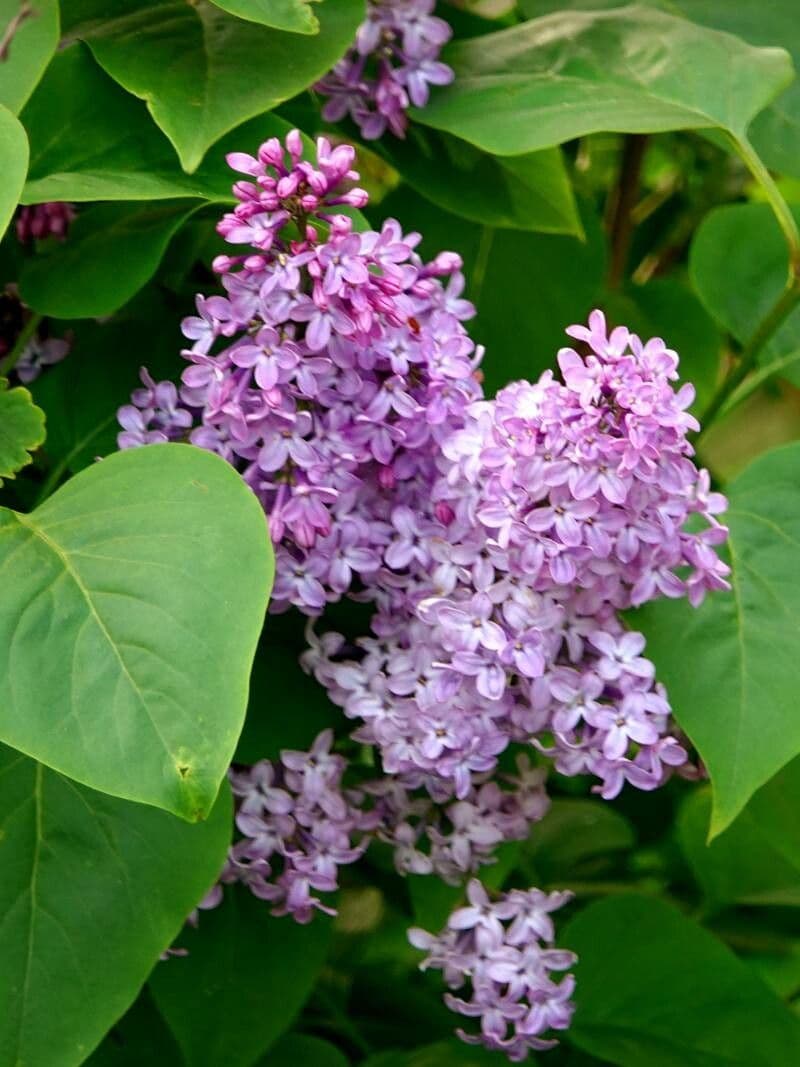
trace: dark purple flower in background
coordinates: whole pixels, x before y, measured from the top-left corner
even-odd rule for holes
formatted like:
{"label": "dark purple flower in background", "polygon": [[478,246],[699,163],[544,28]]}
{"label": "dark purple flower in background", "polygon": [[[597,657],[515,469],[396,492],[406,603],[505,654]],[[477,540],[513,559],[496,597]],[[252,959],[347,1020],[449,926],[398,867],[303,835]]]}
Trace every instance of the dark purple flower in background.
{"label": "dark purple flower in background", "polygon": [[345,56],[315,87],[328,98],[323,109],[323,118],[334,123],[348,116],[359,126],[362,136],[368,140],[379,139],[387,130],[397,137],[404,137],[408,122],[407,113],[410,106],[423,107],[428,103],[430,87],[450,84],[454,76],[452,69],[438,59],[440,51],[453,34],[447,21],[433,15],[435,0],[369,0],[366,21],[359,28],[354,45]]}

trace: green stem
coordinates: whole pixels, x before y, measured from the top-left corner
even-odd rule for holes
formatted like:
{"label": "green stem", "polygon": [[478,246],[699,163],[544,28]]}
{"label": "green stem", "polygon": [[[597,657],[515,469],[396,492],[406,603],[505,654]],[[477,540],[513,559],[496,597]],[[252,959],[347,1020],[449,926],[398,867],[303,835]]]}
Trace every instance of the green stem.
{"label": "green stem", "polygon": [[800,351],[795,351],[762,367],[750,376],[736,389],[732,392],[720,410],[720,416],[725,416],[742,403],[768,381],[779,374],[787,368],[800,362]]}
{"label": "green stem", "polygon": [[792,279],[771,310],[761,323],[753,336],[743,349],[737,366],[722,382],[702,415],[700,436],[706,432],[720,412],[728,399],[741,384],[753,368],[760,353],[766,343],[788,316],[800,303],[800,277],[793,274]]}
{"label": "green stem", "polygon": [[773,211],[789,246],[789,271],[788,286],[792,285],[800,275],[800,231],[792,212],[764,163],[746,139],[733,138],[733,145],[755,179],[763,189],[765,196]]}
{"label": "green stem", "polygon": [[14,367],[22,355],[28,343],[40,324],[42,316],[38,314],[32,314],[31,317],[22,329],[11,351],[0,362],[0,377],[7,375]]}
{"label": "green stem", "polygon": [[495,233],[495,227],[484,226],[481,231],[480,240],[475,262],[472,273],[470,298],[474,304],[478,304],[484,281]]}

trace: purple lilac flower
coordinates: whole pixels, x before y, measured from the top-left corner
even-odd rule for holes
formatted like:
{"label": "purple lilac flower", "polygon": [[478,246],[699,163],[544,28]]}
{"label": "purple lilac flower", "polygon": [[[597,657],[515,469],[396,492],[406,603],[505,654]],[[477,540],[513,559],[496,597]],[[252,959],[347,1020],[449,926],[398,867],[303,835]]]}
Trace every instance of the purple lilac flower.
{"label": "purple lilac flower", "polygon": [[428,103],[430,85],[448,85],[454,78],[453,70],[438,59],[440,50],[453,34],[447,21],[432,15],[436,0],[369,0],[366,19],[359,29],[353,47],[317,85],[316,89],[328,98],[323,110],[323,118],[334,123],[348,115],[357,123],[364,138],[370,140],[378,139],[388,130],[397,137],[404,137],[408,122],[407,111],[410,106],[423,107]]}
{"label": "purple lilac flower", "polygon": [[52,236],[63,241],[66,237],[70,226],[75,217],[75,209],[71,204],[62,202],[50,202],[31,206],[22,207],[17,216],[15,225],[17,237],[21,244],[30,244],[35,240],[43,240]]}
{"label": "purple lilac flower", "polygon": [[[365,832],[374,828],[374,817],[361,811],[349,794],[342,790],[341,781],[347,761],[331,752],[333,733],[328,729],[318,736],[309,752],[284,751],[276,762],[264,760],[245,770],[232,769],[229,776],[237,803],[236,826],[242,836],[231,848],[221,883],[244,882],[256,896],[270,903],[275,916],[290,914],[300,923],[310,922],[316,909],[334,915],[336,910],[314,894],[334,892],[338,887],[338,866],[355,862],[366,850]],[[221,889],[217,885],[199,907],[214,907],[222,900]]]}
{"label": "purple lilac flower", "polygon": [[547,1032],[568,1029],[574,1008],[570,1000],[576,983],[570,974],[555,982],[552,973],[566,970],[577,962],[574,953],[553,947],[554,932],[551,914],[570,899],[569,893],[513,890],[493,902],[480,882],[474,878],[467,886],[468,904],[452,912],[444,929],[436,936],[415,927],[408,932],[411,943],[428,954],[420,967],[441,970],[451,993],[444,994],[447,1007],[463,1016],[480,1020],[480,1033],[457,1029],[457,1034],[465,1042],[504,1052],[513,1063],[526,1060],[530,1051],[546,1050],[558,1043]]}
{"label": "purple lilac flower", "polygon": [[[514,383],[492,400],[475,401],[443,441],[432,480],[398,489],[381,568],[368,581],[377,609],[372,625],[374,637],[362,639],[357,660],[311,653],[305,661],[348,717],[360,723],[354,737],[379,749],[384,770],[435,797],[463,800],[496,769],[498,757],[511,743],[534,745],[564,774],[593,774],[605,798],[614,797],[627,782],[644,789],[657,788],[676,768],[688,774],[687,755],[672,721],[667,696],[644,652],[644,637],[626,629],[618,613],[658,596],[686,596],[697,605],[708,589],[726,589],[728,568],[714,551],[728,533],[717,519],[726,501],[708,489],[708,475],[695,467],[686,433],[698,426],[686,409],[692,398],[691,386],[673,390],[678,358],[658,338],[644,343],[620,327],[608,339],[602,314],[594,312],[589,325],[568,331],[593,349],[584,359],[570,348],[559,352],[563,383],[547,371],[537,383]],[[692,516],[704,520],[690,532],[685,527]]]}
{"label": "purple lilac flower", "polygon": [[23,384],[28,384],[38,378],[44,368],[62,361],[68,355],[71,346],[69,340],[65,338],[41,337],[35,334],[25,347],[14,368],[17,377]]}
{"label": "purple lilac flower", "polygon": [[474,313],[471,305],[461,299],[460,258],[448,253],[426,265],[414,252],[419,234],[403,235],[398,223],[389,219],[380,230],[356,233],[338,206],[363,206],[367,195],[355,186],[354,150],[319,139],[315,163],[303,160],[303,144],[297,131],[287,135],[285,148],[275,138],[261,146],[256,156],[233,152],[228,162],[249,179],[233,186],[240,203],[219,225],[220,233],[235,245],[251,244],[241,255],[219,257],[215,263],[228,296],[197,297],[197,314],[184,320],[183,331],[192,343],[179,394],[171,383],[146,382],[119,414],[123,430],[118,439],[121,448],[184,438],[217,452],[239,469],[266,509],[279,563],[271,610],[280,611],[293,604],[314,616],[358,582],[368,585],[380,567],[387,544],[404,534],[395,526],[404,494],[411,499],[434,480],[441,440],[462,423],[465,407],[482,394],[474,373],[480,356],[460,321]]}

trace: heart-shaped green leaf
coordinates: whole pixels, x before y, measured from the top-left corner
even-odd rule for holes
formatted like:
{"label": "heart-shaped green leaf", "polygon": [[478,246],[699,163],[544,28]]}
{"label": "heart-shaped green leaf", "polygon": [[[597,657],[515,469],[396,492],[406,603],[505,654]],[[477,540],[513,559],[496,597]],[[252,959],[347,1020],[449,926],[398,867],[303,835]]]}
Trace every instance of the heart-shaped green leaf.
{"label": "heart-shaped green leaf", "polygon": [[24,129],[17,119],[4,107],[0,104],[0,173],[2,177],[0,184],[0,239],[4,233],[19,201],[27,170],[28,160],[28,144]]}
{"label": "heart-shaped green leaf", "polygon": [[[754,336],[784,290],[789,271],[789,252],[785,239],[768,204],[755,203],[720,206],[709,212],[697,230],[690,250],[690,273],[695,290],[711,314],[743,345]],[[800,309],[794,309],[772,334],[761,353],[761,361],[765,366],[800,351]],[[796,383],[800,381],[800,362],[789,362],[783,374]],[[800,211],[795,211],[796,218],[800,218]]]}
{"label": "heart-shaped green leaf", "polygon": [[249,1067],[291,1024],[313,988],[329,948],[332,931],[330,919],[319,914],[310,925],[303,926],[286,917],[276,918],[269,915],[270,904],[253,896],[245,886],[226,888],[223,905],[203,916],[199,930],[186,930],[178,943],[188,949],[188,956],[175,967],[158,969],[149,986],[160,1011],[175,1034],[188,1067]]}
{"label": "heart-shaped green leaf", "polygon": [[216,202],[234,202],[231,187],[234,176],[224,159],[227,152],[260,143],[272,136],[283,137],[291,127],[286,121],[269,112],[235,129],[214,146],[208,158],[193,176],[182,171],[174,148],[149,115],[145,104],[125,91],[99,67],[86,46],[78,42],[56,55],[22,116],[31,147],[28,177],[22,197],[24,203],[40,203],[54,200],[81,201],[157,200],[193,197]]}
{"label": "heart-shaped green leaf", "polygon": [[311,0],[211,0],[216,6],[237,17],[263,25],[291,32],[306,34],[314,34],[319,32],[319,22],[311,6]]}
{"label": "heart-shaped green leaf", "polygon": [[793,1064],[800,1060],[800,1021],[750,969],[712,935],[663,901],[629,895],[606,899],[584,909],[563,931],[558,941],[578,953],[576,1002],[577,1010],[568,1033],[569,1041],[604,1061],[624,1067],[747,1067]]}
{"label": "heart-shaped green leaf", "polygon": [[312,84],[340,58],[352,41],[364,14],[364,0],[327,0],[319,6],[320,34],[302,42],[294,35],[234,18],[205,0],[188,3],[183,0],[118,0],[114,15],[78,25],[73,32],[87,41],[102,67],[128,91],[145,100],[153,117],[175,146],[186,171],[195,171],[208,148],[227,131],[257,114],[268,111]]}
{"label": "heart-shaped green leaf", "polygon": [[720,128],[742,139],[752,118],[793,78],[789,54],[778,48],[756,49],[737,38],[655,10],[634,6],[612,11],[563,11],[491,34],[456,42],[442,56],[455,70],[454,84],[433,94],[430,105],[413,113],[418,121],[452,133],[493,153],[514,155],[548,147],[597,131],[640,132]]}
{"label": "heart-shaped green leaf", "polygon": [[179,932],[188,913],[213,883],[224,861],[232,830],[230,793],[226,786],[206,823],[192,826],[147,806],[132,804],[85,788],[5,746],[0,746],[0,947],[3,963],[0,973],[0,1063],[54,1067],[78,1067],[112,1024],[129,1007],[159,956]]}
{"label": "heart-shaped green leaf", "polygon": [[796,759],[760,789],[730,827],[709,844],[707,840],[712,803],[711,791],[707,789],[694,791],[686,797],[678,818],[678,830],[681,847],[696,879],[702,888],[707,908],[718,910],[734,904],[800,906],[800,831],[796,815],[800,801],[800,760]]}
{"label": "heart-shaped green leaf", "polygon": [[710,773],[714,794],[711,834],[721,833],[744,807],[754,792],[800,751],[800,717],[797,713],[797,663],[800,658],[800,572],[797,566],[800,537],[800,445],[792,444],[759,457],[725,489],[731,504],[725,520],[729,523],[733,592],[711,595],[696,612],[683,601],[658,600],[635,614],[635,627],[643,631],[659,677],[667,686],[674,713],[698,749]]}
{"label": "heart-shaped green leaf", "polygon": [[208,813],[233,753],[245,713],[250,669],[272,580],[272,559],[263,512],[242,479],[220,458],[191,446],[170,444],[117,453],[77,475],[29,516],[0,508],[0,570],[4,579],[0,612],[0,739],[76,780],[113,795],[162,807],[192,820]]}
{"label": "heart-shaped green leaf", "polygon": [[[81,212],[71,229],[69,241],[59,243],[26,261],[20,279],[20,292],[26,304],[42,314],[60,318],[91,318],[108,316],[121,307],[145,285],[156,271],[170,241],[182,224],[198,207],[198,201],[177,200],[159,204],[97,204]],[[68,286],[63,283],[65,278],[71,279]]]}
{"label": "heart-shaped green leaf", "polygon": [[27,389],[19,387],[9,390],[7,380],[0,377],[0,485],[3,478],[9,478],[31,461],[30,453],[45,440],[45,416],[43,411],[34,404],[30,393]]}
{"label": "heart-shaped green leaf", "polygon": [[458,216],[487,226],[583,236],[583,232],[572,188],[560,149],[553,148],[516,157],[495,157],[480,151],[473,145],[454,137],[412,125],[405,140],[386,139],[380,150],[411,186],[438,206]]}
{"label": "heart-shaped green leaf", "polygon": [[18,113],[38,82],[57,47],[59,36],[59,9],[58,0],[38,0],[29,6],[27,15],[20,0],[0,0],[0,36],[9,32],[12,25],[16,25],[0,64],[0,104],[6,107],[14,114]]}

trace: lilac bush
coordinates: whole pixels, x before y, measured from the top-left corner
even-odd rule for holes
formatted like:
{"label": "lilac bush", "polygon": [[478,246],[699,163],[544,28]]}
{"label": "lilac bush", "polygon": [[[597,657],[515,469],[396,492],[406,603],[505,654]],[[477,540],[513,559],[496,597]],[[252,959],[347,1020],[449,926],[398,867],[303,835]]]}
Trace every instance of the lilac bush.
{"label": "lilac bush", "polygon": [[[626,783],[649,791],[673,775],[697,776],[640,633],[630,630],[621,613],[662,595],[699,605],[709,589],[727,589],[729,569],[715,551],[726,540],[725,499],[693,461],[692,385],[677,386],[679,357],[659,337],[644,341],[622,326],[609,331],[602,311],[566,331],[580,345],[559,350],[558,370],[484,398],[477,370],[482,354],[463,326],[475,311],[464,297],[460,257],[446,251],[426,263],[414,251],[420,239],[389,218],[379,230],[359,231],[340,209],[366,206],[352,147],[318,139],[314,162],[305,160],[299,132],[227,159],[246,178],[233,185],[239,204],[217,227],[228,243],[246,250],[214,260],[226,295],[197,296],[197,315],[183,322],[188,363],[179,389],[142,371],[142,386],[120,412],[120,448],[185,439],[219,454],[239,470],[267,512],[278,563],[272,611],[297,607],[310,617],[303,664],[356,725],[351,742],[373,749],[380,777],[343,790],[347,759],[331,752],[333,733],[325,730],[306,755],[294,752],[231,773],[240,838],[233,846],[221,882],[242,881],[276,913],[307,923],[338,884],[338,867],[360,858],[371,836],[392,845],[399,873],[433,874],[455,885],[493,859],[500,843],[525,839],[547,810],[546,764],[565,776],[591,775],[602,798],[613,799]],[[550,1042],[541,1033],[568,1026],[570,982],[554,985],[545,972],[569,965],[571,955],[540,947],[536,937],[552,940],[550,921],[531,920],[531,944],[518,937],[520,918],[505,942],[501,920],[563,903],[534,889],[492,906],[474,878],[468,891],[489,916],[467,934],[457,911],[439,941],[413,935],[455,987],[470,973],[474,1000],[447,998],[454,1011],[482,1017],[482,1040],[517,1060]],[[342,633],[314,631],[326,605],[349,594],[375,605],[370,634],[350,644]],[[510,745],[517,749],[518,774],[502,773],[499,760]],[[518,965],[520,979],[501,977]]]}

